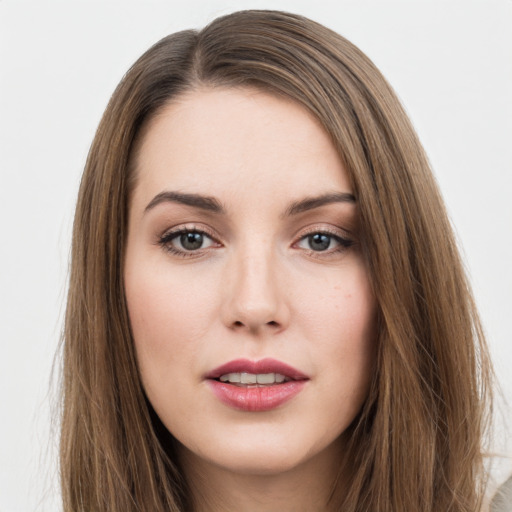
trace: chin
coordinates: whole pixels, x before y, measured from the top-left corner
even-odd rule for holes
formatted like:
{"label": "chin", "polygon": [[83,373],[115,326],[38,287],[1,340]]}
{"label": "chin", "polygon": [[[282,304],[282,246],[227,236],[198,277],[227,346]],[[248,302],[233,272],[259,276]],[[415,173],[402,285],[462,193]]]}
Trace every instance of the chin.
{"label": "chin", "polygon": [[307,457],[306,454],[298,453],[297,449],[293,447],[287,447],[280,450],[276,450],[272,448],[263,448],[260,446],[252,446],[241,450],[236,453],[232,452],[230,457],[216,458],[217,464],[221,463],[224,468],[238,474],[268,476],[280,474],[291,471],[301,465]]}
{"label": "chin", "polygon": [[238,435],[225,432],[201,446],[183,446],[186,458],[194,463],[212,465],[223,470],[240,475],[252,475],[269,476],[287,473],[314,464],[325,457],[332,458],[332,450],[336,450],[339,439],[328,437],[319,438],[318,433],[304,432],[296,428],[292,430],[279,428],[277,433],[275,425],[272,429],[264,429],[257,432],[241,429]]}

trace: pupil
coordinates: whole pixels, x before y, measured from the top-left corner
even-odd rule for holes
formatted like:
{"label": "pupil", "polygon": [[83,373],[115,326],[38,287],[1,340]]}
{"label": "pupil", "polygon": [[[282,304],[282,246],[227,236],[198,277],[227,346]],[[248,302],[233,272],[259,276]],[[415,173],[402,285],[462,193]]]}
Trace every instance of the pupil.
{"label": "pupil", "polygon": [[194,232],[185,233],[180,235],[180,241],[183,247],[187,250],[195,250],[201,248],[203,241],[203,235],[200,233]]}
{"label": "pupil", "polygon": [[309,242],[310,248],[316,251],[323,251],[329,248],[330,242],[330,236],[324,234],[319,233],[309,236]]}

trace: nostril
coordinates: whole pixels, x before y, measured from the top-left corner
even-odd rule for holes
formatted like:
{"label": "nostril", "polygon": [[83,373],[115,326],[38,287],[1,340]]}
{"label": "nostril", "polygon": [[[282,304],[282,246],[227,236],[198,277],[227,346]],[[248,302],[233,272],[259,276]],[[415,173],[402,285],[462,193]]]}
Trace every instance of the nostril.
{"label": "nostril", "polygon": [[[279,325],[279,323],[275,321],[270,321],[265,324],[266,325],[272,327],[278,327]],[[244,322],[240,321],[236,321],[232,323],[234,327],[242,327],[245,325]]]}

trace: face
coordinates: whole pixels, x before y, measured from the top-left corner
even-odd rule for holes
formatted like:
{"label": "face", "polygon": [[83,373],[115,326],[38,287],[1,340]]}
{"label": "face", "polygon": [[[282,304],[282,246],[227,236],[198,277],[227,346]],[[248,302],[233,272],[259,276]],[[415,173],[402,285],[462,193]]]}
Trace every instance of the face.
{"label": "face", "polygon": [[289,470],[315,458],[328,457],[366,400],[372,371],[375,305],[358,241],[357,207],[347,175],[327,134],[305,109],[293,102],[251,89],[215,89],[188,92],[166,107],[151,121],[141,141],[136,162],[137,181],[131,200],[125,264],[126,297],[143,386],[154,409],[190,459],[232,471],[265,474]]}

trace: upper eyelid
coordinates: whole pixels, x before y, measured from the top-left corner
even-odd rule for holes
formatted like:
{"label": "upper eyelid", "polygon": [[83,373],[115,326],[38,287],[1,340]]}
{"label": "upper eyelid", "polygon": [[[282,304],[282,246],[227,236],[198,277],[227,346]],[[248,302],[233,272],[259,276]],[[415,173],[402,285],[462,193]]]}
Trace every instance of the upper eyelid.
{"label": "upper eyelid", "polygon": [[[354,241],[354,234],[348,229],[332,225],[327,225],[320,223],[316,223],[312,225],[304,227],[296,231],[292,238],[292,245],[296,244],[300,240],[312,234],[318,233],[322,233],[339,238]],[[200,223],[183,223],[164,230],[158,237],[159,241],[174,235],[186,232],[196,232],[201,233],[207,236],[217,243],[222,244],[221,237],[212,229]]]}
{"label": "upper eyelid", "polygon": [[295,235],[295,239],[298,240],[315,233],[322,233],[341,238],[353,239],[355,236],[350,230],[342,228],[338,226],[325,226],[313,225],[306,228],[299,230]]}
{"label": "upper eyelid", "polygon": [[317,230],[318,231],[313,231],[309,233],[305,234],[297,239],[291,246],[296,246],[304,240],[315,234],[321,234],[326,235],[335,240],[342,246],[347,247],[351,246],[355,244],[355,240],[351,237],[350,238],[339,234],[327,231],[323,231]]}
{"label": "upper eyelid", "polygon": [[159,239],[163,239],[169,237],[167,236],[175,235],[187,232],[195,232],[203,234],[207,236],[220,244],[219,238],[213,231],[205,227],[192,224],[185,224],[166,229],[159,237]]}

